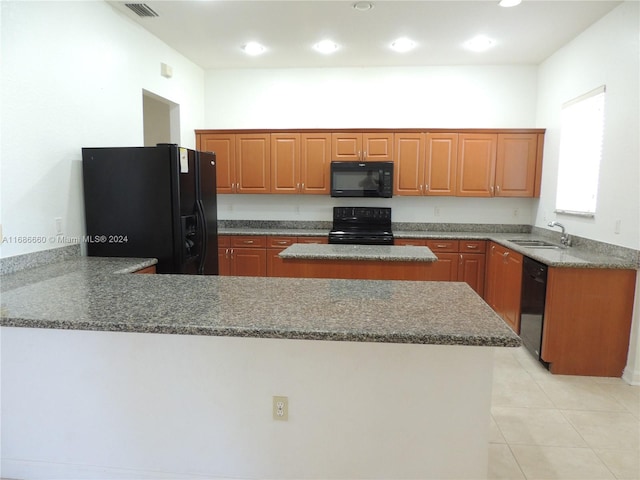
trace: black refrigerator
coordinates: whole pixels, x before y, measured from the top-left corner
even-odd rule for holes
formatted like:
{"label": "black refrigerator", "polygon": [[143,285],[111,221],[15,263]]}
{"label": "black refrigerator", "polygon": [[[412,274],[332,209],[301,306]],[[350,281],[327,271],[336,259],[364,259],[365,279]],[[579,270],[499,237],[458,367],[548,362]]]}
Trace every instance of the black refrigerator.
{"label": "black refrigerator", "polygon": [[217,234],[216,167],[216,154],[182,148],[174,144],[160,144],[150,147],[82,148],[87,252],[88,256],[158,258],[157,273],[218,275]]}

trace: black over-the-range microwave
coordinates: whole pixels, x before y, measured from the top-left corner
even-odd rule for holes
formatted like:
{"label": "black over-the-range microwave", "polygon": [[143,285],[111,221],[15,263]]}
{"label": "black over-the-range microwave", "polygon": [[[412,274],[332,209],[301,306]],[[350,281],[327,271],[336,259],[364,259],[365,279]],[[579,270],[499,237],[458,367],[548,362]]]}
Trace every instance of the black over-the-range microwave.
{"label": "black over-the-range microwave", "polygon": [[393,194],[393,162],[381,161],[366,162],[350,161],[331,161],[331,197],[368,197],[391,198]]}

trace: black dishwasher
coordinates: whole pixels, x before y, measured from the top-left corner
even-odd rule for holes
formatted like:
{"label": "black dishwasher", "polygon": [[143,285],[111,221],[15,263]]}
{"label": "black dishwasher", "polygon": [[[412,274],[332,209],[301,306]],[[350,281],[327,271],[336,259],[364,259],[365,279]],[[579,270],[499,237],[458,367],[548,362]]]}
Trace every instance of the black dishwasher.
{"label": "black dishwasher", "polygon": [[539,360],[548,368],[548,364],[541,359],[541,348],[544,320],[547,274],[548,267],[541,263],[525,256],[523,260],[523,272],[521,302],[520,335],[524,346]]}

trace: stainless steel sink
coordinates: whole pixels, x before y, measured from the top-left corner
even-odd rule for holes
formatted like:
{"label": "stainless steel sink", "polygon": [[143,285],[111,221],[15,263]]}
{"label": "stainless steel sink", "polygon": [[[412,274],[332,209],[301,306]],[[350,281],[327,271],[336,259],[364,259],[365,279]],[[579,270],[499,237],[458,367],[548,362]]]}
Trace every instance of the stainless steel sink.
{"label": "stainless steel sink", "polygon": [[561,249],[565,247],[541,240],[519,239],[510,239],[509,241],[517,245],[527,248],[533,248],[556,249]]}

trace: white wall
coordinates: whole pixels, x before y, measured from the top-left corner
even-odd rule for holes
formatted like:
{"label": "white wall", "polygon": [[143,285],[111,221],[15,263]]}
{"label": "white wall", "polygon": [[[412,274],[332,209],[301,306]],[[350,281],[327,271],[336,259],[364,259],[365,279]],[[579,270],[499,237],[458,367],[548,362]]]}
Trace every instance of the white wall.
{"label": "white wall", "polygon": [[[589,238],[640,250],[640,97],[639,2],[631,1],[619,6],[544,62],[539,69],[539,80],[537,125],[547,129],[545,144],[541,199],[536,212],[535,224],[542,227],[556,218],[567,226],[570,233]],[[561,104],[604,84],[606,86],[605,127],[597,206],[595,218],[589,219],[555,214],[556,181],[558,168]],[[620,234],[613,232],[616,220],[621,220]]]}
{"label": "white wall", "polygon": [[[538,112],[538,125],[547,128],[545,147],[541,197],[535,215],[535,225],[545,227],[547,222],[556,218],[567,226],[569,232],[583,237],[640,250],[640,30],[640,3],[631,0],[619,6],[544,62],[539,69]],[[588,219],[554,214],[559,151],[560,113],[562,104],[603,84],[606,85],[605,126],[598,196],[595,218]],[[639,278],[636,289],[636,299],[628,359],[623,378],[629,383],[640,384],[640,285]],[[616,220],[621,220],[620,234],[615,233]]]}
{"label": "white wall", "polygon": [[[235,128],[276,129],[299,128],[531,128],[535,126],[537,78],[535,66],[494,66],[488,67],[456,66],[452,67],[379,68],[262,69],[212,70],[206,71],[205,124],[201,127],[214,129]],[[534,199],[486,199],[397,197],[393,199],[375,202],[367,199],[366,204],[393,207],[393,221],[449,223],[531,223]],[[331,220],[332,205],[353,205],[354,201],[339,201],[325,196],[253,195],[219,195],[219,219]]]}
{"label": "white wall", "polygon": [[[114,146],[143,145],[142,89],[147,90],[180,105],[181,143],[188,147],[195,147],[194,129],[202,125],[204,116],[204,71],[104,2],[27,2],[1,1],[2,64],[2,114],[1,139],[2,206],[0,217],[3,236],[40,236],[47,238],[56,234],[54,217],[62,217],[65,235],[78,236],[84,233],[81,169],[81,147],[86,146]],[[0,256],[5,257],[58,247],[53,243],[5,244],[1,246]],[[160,62],[173,66],[174,77],[168,80],[160,75]]]}

